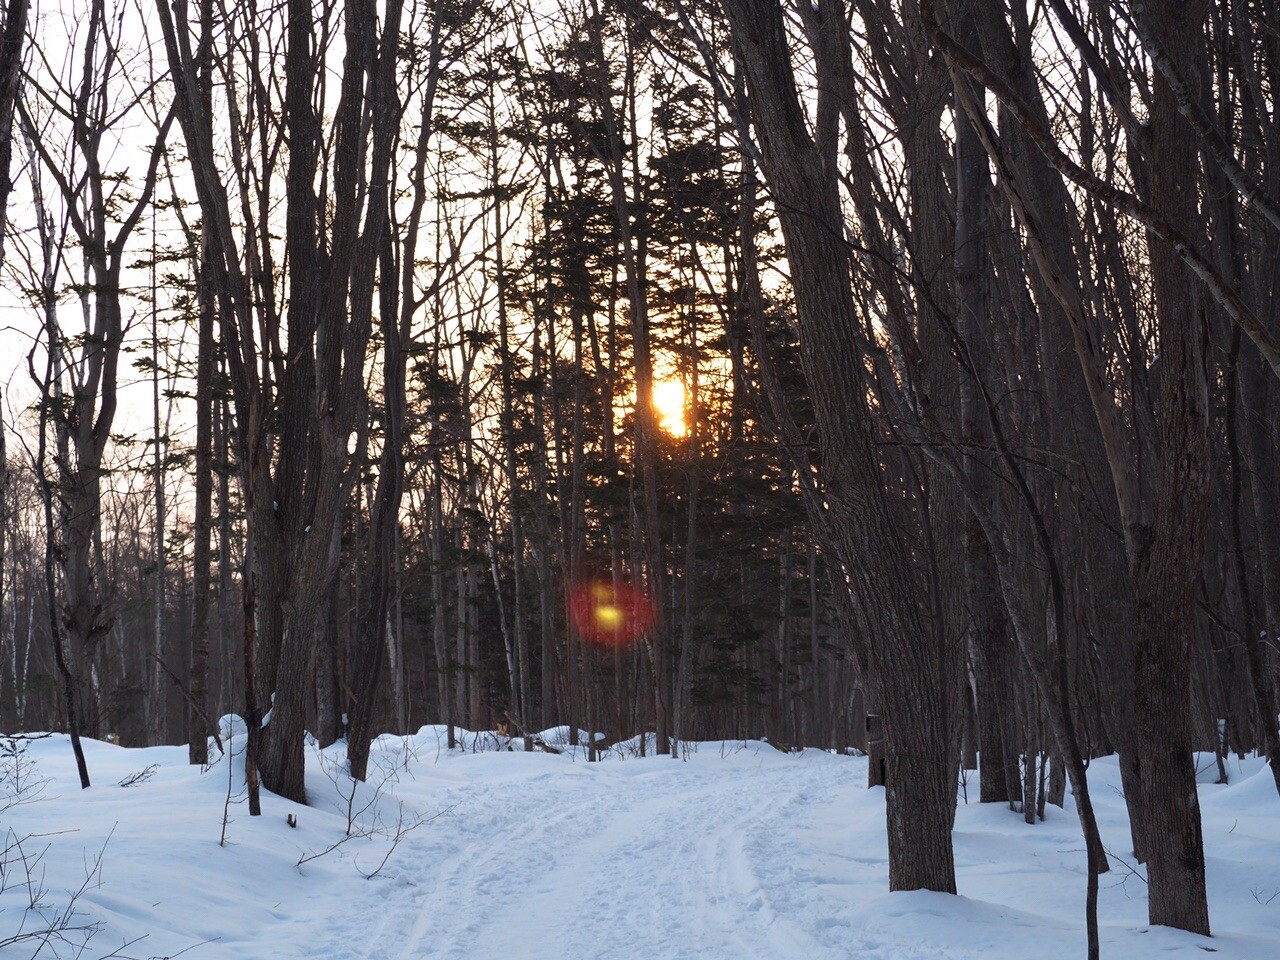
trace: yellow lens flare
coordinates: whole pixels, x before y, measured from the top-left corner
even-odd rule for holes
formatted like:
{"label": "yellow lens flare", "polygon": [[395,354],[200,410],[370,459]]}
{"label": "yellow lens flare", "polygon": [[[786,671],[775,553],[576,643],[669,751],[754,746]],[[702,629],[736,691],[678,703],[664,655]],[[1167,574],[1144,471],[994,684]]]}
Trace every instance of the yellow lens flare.
{"label": "yellow lens flare", "polygon": [[681,380],[673,379],[655,380],[652,389],[652,404],[657,417],[659,427],[668,434],[674,437],[683,437],[688,433],[687,414],[687,401],[685,387]]}
{"label": "yellow lens flare", "polygon": [[643,636],[651,629],[655,618],[655,612],[652,602],[642,588],[626,582],[580,581],[569,585],[567,593],[568,611],[573,626],[587,642],[608,646],[619,646],[631,643]]}
{"label": "yellow lens flare", "polygon": [[597,628],[603,631],[617,631],[624,625],[625,615],[621,609],[613,605],[600,605],[594,609],[594,617]]}

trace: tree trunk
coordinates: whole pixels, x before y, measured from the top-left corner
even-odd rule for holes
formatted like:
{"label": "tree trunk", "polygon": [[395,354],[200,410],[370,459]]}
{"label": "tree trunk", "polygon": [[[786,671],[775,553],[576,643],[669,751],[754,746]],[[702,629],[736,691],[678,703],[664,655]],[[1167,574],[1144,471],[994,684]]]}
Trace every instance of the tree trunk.
{"label": "tree trunk", "polygon": [[207,239],[202,243],[197,272],[198,336],[196,386],[195,497],[193,528],[193,600],[190,657],[189,707],[187,729],[189,763],[202,765],[208,762],[208,738],[216,732],[211,729],[208,682],[213,474],[213,450],[212,421],[214,414],[213,384],[214,362],[214,303],[206,261]]}
{"label": "tree trunk", "polygon": [[[1197,578],[1206,537],[1208,513],[1207,359],[1203,352],[1207,331],[1202,289],[1168,243],[1149,236],[1151,275],[1159,338],[1158,445],[1154,510],[1150,528],[1130,529],[1130,551],[1137,608],[1136,695],[1140,773],[1146,805],[1150,921],[1209,935],[1203,844],[1188,707],[1190,695],[1186,665],[1190,650]],[[1176,98],[1163,78],[1155,78],[1148,150],[1151,204],[1190,237],[1199,237],[1196,178],[1199,162],[1195,135],[1179,114]],[[1164,8],[1154,26],[1175,61],[1185,60],[1203,39],[1202,24],[1186,21],[1187,13]]]}
{"label": "tree trunk", "polygon": [[928,889],[954,893],[955,880],[950,831],[955,791],[944,683],[932,637],[922,621],[903,545],[896,532],[876,461],[873,430],[861,379],[847,250],[833,175],[825,175],[800,109],[780,8],[771,0],[724,0],[735,47],[745,66],[753,121],[758,133],[765,174],[777,203],[797,307],[803,371],[812,397],[820,438],[826,495],[841,561],[857,595],[884,707],[888,754],[887,807],[891,890]]}

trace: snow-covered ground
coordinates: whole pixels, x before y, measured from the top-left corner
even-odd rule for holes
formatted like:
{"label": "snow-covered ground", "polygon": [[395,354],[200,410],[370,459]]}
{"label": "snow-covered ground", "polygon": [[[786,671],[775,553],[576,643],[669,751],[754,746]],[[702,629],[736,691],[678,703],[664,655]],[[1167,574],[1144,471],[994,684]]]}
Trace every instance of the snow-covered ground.
{"label": "snow-covered ground", "polygon": [[[435,726],[413,737],[380,739],[373,754],[381,789],[362,788],[351,809],[366,833],[299,867],[298,861],[341,840],[348,822],[341,752],[309,753],[309,808],[263,794],[263,817],[250,819],[241,799],[232,798],[226,846],[219,846],[228,782],[238,794],[236,765],[222,760],[203,773],[186,765],[185,748],[128,749],[86,742],[94,788],[80,792],[66,738],[39,739],[26,747],[36,775],[50,778],[43,799],[0,813],[0,850],[9,847],[0,899],[0,941],[53,919],[83,884],[71,922],[66,942],[39,955],[100,957],[128,943],[119,956],[238,960],[432,958],[452,960],[824,960],[890,960],[1083,958],[1084,857],[1073,812],[1050,809],[1047,822],[1030,826],[1003,807],[961,803],[954,834],[960,894],[888,893],[882,790],[865,790],[865,760],[813,751],[787,756],[762,743],[702,743],[683,761],[615,753],[599,764],[571,754],[447,751]],[[1230,764],[1231,784],[1201,786],[1215,937],[1207,939],[1146,925],[1145,882],[1118,860],[1101,885],[1103,956],[1123,960],[1203,957],[1207,950],[1226,960],[1280,958],[1280,807],[1268,772],[1254,760]],[[1090,769],[1107,846],[1126,860],[1127,832],[1114,762],[1100,759]],[[30,957],[36,946],[31,942],[0,948],[3,959]],[[390,852],[390,835],[427,817]],[[118,782],[153,765],[146,781],[126,788]],[[14,857],[13,840],[22,837],[30,872]],[[44,889],[39,912],[28,911],[34,889]],[[71,947],[94,932],[82,955]],[[471,746],[493,745],[483,734]]]}

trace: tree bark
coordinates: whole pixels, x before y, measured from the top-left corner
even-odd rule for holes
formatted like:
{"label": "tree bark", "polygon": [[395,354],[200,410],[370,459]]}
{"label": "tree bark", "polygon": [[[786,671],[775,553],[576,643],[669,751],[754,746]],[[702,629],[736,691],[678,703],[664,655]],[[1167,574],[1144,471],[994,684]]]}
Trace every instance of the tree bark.
{"label": "tree bark", "polygon": [[[891,890],[925,889],[956,891],[950,829],[955,793],[943,679],[932,639],[917,608],[912,573],[894,525],[876,461],[874,436],[862,379],[843,222],[832,178],[824,175],[817,148],[807,131],[798,98],[780,7],[771,0],[723,0],[735,47],[745,67],[752,119],[758,134],[765,174],[773,192],[786,247],[800,330],[802,367],[813,401],[820,438],[823,480],[840,558],[853,585],[883,700],[889,753],[887,803]],[[828,28],[843,29],[842,19]]]}

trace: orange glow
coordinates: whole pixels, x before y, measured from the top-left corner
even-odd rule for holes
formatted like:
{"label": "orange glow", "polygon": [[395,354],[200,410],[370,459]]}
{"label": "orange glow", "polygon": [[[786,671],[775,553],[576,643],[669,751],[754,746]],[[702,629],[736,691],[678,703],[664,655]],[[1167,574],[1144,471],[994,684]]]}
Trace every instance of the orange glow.
{"label": "orange glow", "polygon": [[652,628],[655,617],[652,601],[641,589],[625,584],[614,585],[607,581],[588,581],[570,586],[568,604],[573,627],[584,639],[599,645],[618,646],[633,643]]}
{"label": "orange glow", "polygon": [[652,387],[652,403],[659,427],[671,436],[679,438],[687,435],[688,427],[686,416],[687,408],[686,390],[683,382],[677,379],[656,380]]}

